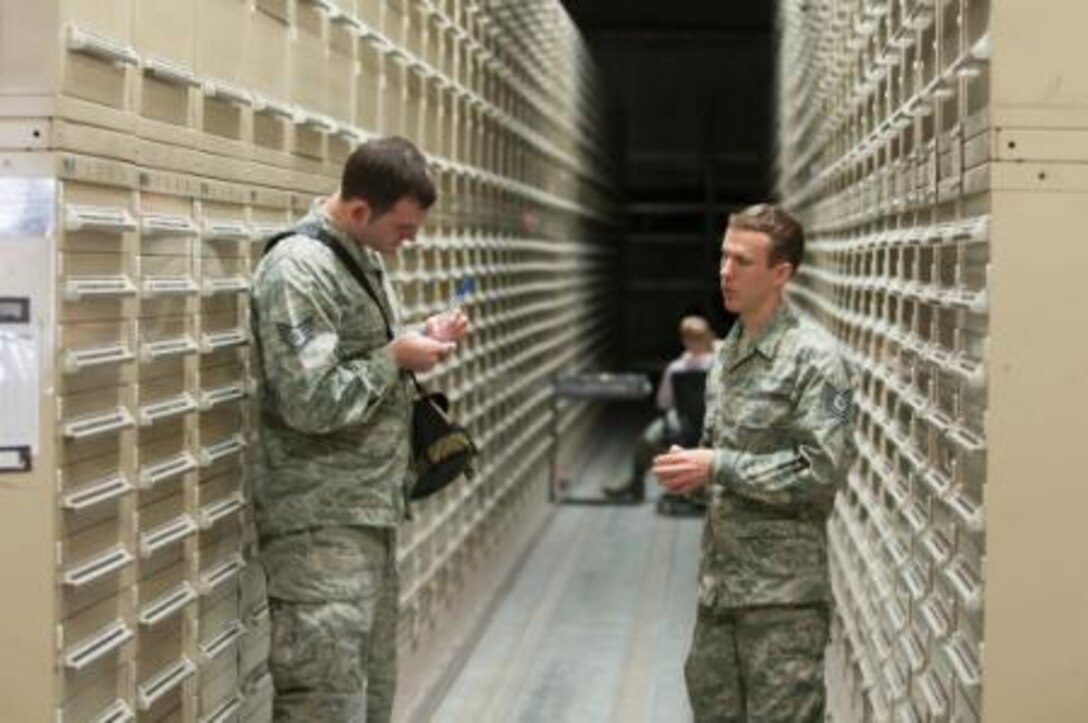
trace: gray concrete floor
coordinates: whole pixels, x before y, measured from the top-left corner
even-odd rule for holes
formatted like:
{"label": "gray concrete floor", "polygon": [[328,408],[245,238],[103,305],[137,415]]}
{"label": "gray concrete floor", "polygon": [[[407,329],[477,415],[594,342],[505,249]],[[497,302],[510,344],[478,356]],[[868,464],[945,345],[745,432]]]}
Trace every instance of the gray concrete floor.
{"label": "gray concrete floor", "polygon": [[[682,669],[694,620],[696,567],[701,520],[658,516],[653,503],[658,493],[650,483],[650,498],[640,506],[561,506],[503,597],[479,642],[446,695],[433,720],[443,723],[492,721],[505,723],[690,722]],[[597,495],[601,483],[627,473],[637,428],[628,422],[606,436],[574,484],[573,493],[580,497]]]}

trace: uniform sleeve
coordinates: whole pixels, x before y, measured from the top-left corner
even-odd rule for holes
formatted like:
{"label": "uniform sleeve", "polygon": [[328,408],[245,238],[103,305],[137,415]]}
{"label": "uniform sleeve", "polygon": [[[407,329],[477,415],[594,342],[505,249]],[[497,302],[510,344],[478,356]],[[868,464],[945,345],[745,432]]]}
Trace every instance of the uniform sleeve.
{"label": "uniform sleeve", "polygon": [[786,507],[805,506],[830,511],[837,490],[845,479],[856,454],[853,436],[853,399],[852,376],[845,363],[836,358],[833,362],[811,367],[802,374],[796,420],[791,427],[793,445],[769,453],[756,453],[739,449],[717,448],[713,463],[711,479],[731,493],[766,505]]}
{"label": "uniform sleeve", "polygon": [[659,410],[668,411],[674,407],[672,378],[674,369],[674,366],[671,362],[665,369],[658,387],[656,398],[656,404]]}
{"label": "uniform sleeve", "polygon": [[366,421],[399,380],[399,369],[385,346],[363,357],[340,359],[338,323],[341,311],[335,301],[327,271],[308,259],[281,258],[267,269],[254,292],[254,302],[257,306],[257,328],[266,381],[277,398],[280,412],[288,425],[301,432],[318,434],[330,432]]}
{"label": "uniform sleeve", "polygon": [[705,389],[705,403],[704,422],[699,447],[704,448],[710,447],[715,437],[715,431],[714,427],[715,417],[714,411],[717,407],[717,394],[721,386],[722,365],[720,355],[716,354],[707,374]]}

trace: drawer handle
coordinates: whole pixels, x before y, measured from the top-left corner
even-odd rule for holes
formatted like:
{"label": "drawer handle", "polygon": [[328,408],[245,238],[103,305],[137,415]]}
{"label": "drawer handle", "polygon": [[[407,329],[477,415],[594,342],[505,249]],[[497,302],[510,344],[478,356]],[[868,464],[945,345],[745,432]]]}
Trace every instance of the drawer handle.
{"label": "drawer handle", "polygon": [[912,564],[906,568],[901,573],[901,578],[913,600],[919,601],[924,598],[927,591],[927,585],[924,575],[920,572],[916,566]]}
{"label": "drawer handle", "polygon": [[949,431],[949,437],[960,449],[969,454],[980,454],[986,450],[986,444],[984,440],[962,426],[954,426]]}
{"label": "drawer handle", "polygon": [[135,719],[134,713],[125,700],[117,700],[97,717],[93,719],[93,723],[129,723]]}
{"label": "drawer handle", "polygon": [[145,343],[140,346],[140,360],[145,364],[150,364],[162,358],[178,355],[187,355],[199,351],[196,342],[188,336]]}
{"label": "drawer handle", "polygon": [[198,467],[195,458],[187,451],[165,460],[141,468],[139,475],[140,489],[147,490],[168,479],[188,472]]}
{"label": "drawer handle", "polygon": [[131,553],[119,545],[99,555],[81,563],[64,573],[62,578],[65,585],[77,588],[95,582],[120,570],[133,562],[134,558]]}
{"label": "drawer handle", "polygon": [[237,694],[215,711],[204,718],[200,719],[200,723],[227,723],[231,721],[237,720],[236,715],[240,709],[244,700],[241,696]]}
{"label": "drawer handle", "polygon": [[139,548],[141,558],[145,559],[150,558],[163,549],[178,543],[197,531],[197,525],[190,515],[183,514],[171,521],[140,535]]}
{"label": "drawer handle", "polygon": [[[262,626],[269,617],[270,613],[269,605],[265,601],[257,608],[251,611],[248,616],[249,626],[251,628],[256,628]],[[250,629],[249,632],[255,632],[254,630]]]}
{"label": "drawer handle", "polygon": [[113,652],[133,637],[133,633],[123,621],[119,619],[109,624],[88,638],[76,644],[66,652],[64,661],[67,668],[77,671],[81,670],[97,660]]}
{"label": "drawer handle", "polygon": [[949,634],[951,625],[950,624],[947,612],[943,604],[937,598],[931,598],[921,605],[921,612],[926,624],[936,639],[943,639]]}
{"label": "drawer handle", "polygon": [[939,565],[943,565],[951,556],[952,552],[950,544],[943,534],[933,528],[927,532],[923,538],[923,544],[933,560]]}
{"label": "drawer handle", "polygon": [[201,656],[206,663],[212,661],[238,641],[245,634],[245,627],[240,620],[236,620],[227,625],[225,629],[206,642],[200,644]]}
{"label": "drawer handle", "polygon": [[200,463],[202,467],[207,467],[226,457],[240,453],[246,446],[246,442],[244,437],[241,433],[237,433],[224,440],[220,441],[202,449],[200,453]]}
{"label": "drawer handle", "polygon": [[198,586],[198,590],[203,597],[211,594],[220,586],[229,580],[237,576],[245,566],[245,562],[240,555],[235,555],[230,559],[201,575]]}
{"label": "drawer handle", "polygon": [[956,633],[949,642],[944,645],[943,650],[961,682],[964,686],[970,689],[977,688],[981,683],[981,674],[974,655],[969,651],[967,643],[961,633]]}
{"label": "drawer handle", "polygon": [[136,230],[136,223],[132,216],[123,208],[114,208],[72,205],[65,205],[65,229],[74,232],[87,230],[113,232],[119,233]]}
{"label": "drawer handle", "polygon": [[940,720],[946,719],[948,712],[948,699],[938,680],[936,680],[932,674],[927,672],[920,677],[921,688],[925,703],[931,716]]}
{"label": "drawer handle", "polygon": [[926,662],[922,647],[918,643],[913,633],[909,633],[900,640],[900,646],[907,660],[912,672],[917,673],[921,671],[924,667]]}
{"label": "drawer handle", "polygon": [[77,302],[89,297],[120,297],[136,295],[136,287],[127,276],[96,276],[69,279],[64,285],[64,297],[66,301]]}
{"label": "drawer handle", "polygon": [[147,58],[144,62],[144,71],[165,83],[185,87],[193,87],[199,85],[192,70],[179,64],[156,58]]}
{"label": "drawer handle", "polygon": [[917,534],[921,534],[929,525],[929,521],[917,502],[915,502],[902,510],[902,515],[913,531]]}
{"label": "drawer handle", "polygon": [[183,655],[180,659],[160,671],[144,683],[137,685],[137,695],[139,710],[148,711],[160,698],[179,685],[196,672],[197,668],[195,664]]}
{"label": "drawer handle", "polygon": [[196,293],[198,289],[194,280],[189,277],[179,276],[181,277],[156,277],[148,278],[143,281],[142,295],[146,298],[151,298],[156,296],[185,295]]}
{"label": "drawer handle", "polygon": [[161,596],[150,602],[139,612],[139,624],[146,627],[154,626],[176,614],[191,602],[197,599],[196,591],[190,583],[186,581],[177,586]]}
{"label": "drawer handle", "polygon": [[73,421],[64,425],[63,434],[65,438],[76,441],[117,431],[133,426],[134,422],[128,410],[121,408],[117,408],[108,412],[85,417]]}
{"label": "drawer handle", "polygon": [[186,392],[175,397],[149,404],[140,408],[139,413],[139,426],[150,426],[160,420],[189,413],[197,409],[197,405],[192,395]]}
{"label": "drawer handle", "polygon": [[254,101],[252,96],[248,91],[217,80],[205,80],[203,84],[203,91],[206,96],[218,99],[232,104],[238,106],[252,106]]}
{"label": "drawer handle", "polygon": [[223,277],[204,279],[202,291],[202,295],[206,297],[212,296],[217,294],[234,293],[241,293],[249,290],[250,286],[248,279],[241,276],[232,276],[228,277]]}
{"label": "drawer handle", "polygon": [[957,558],[945,569],[945,577],[953,587],[964,604],[969,611],[976,612],[982,609],[982,586],[977,576],[962,558]]}
{"label": "drawer handle", "polygon": [[178,235],[189,236],[196,235],[198,230],[192,218],[187,216],[174,214],[146,213],[141,216],[141,228],[143,235],[148,236]]}
{"label": "drawer handle", "polygon": [[246,332],[242,329],[233,329],[225,331],[208,333],[202,335],[201,344],[201,351],[204,353],[209,353],[226,348],[243,345],[249,342]]}
{"label": "drawer handle", "polygon": [[299,126],[321,133],[332,134],[338,130],[338,125],[330,119],[326,117],[318,115],[306,113],[305,111],[297,111],[294,119],[294,123]]}
{"label": "drawer handle", "polygon": [[63,365],[65,374],[74,374],[88,368],[112,364],[118,364],[132,360],[135,356],[124,344],[112,344],[103,346],[90,348],[67,350],[64,354]]}
{"label": "drawer handle", "polygon": [[139,57],[131,47],[119,43],[115,41],[87,31],[73,25],[68,27],[67,42],[67,48],[72,51],[81,53],[124,65],[138,65]]}
{"label": "drawer handle", "polygon": [[237,220],[210,220],[205,220],[203,237],[207,240],[243,240],[248,239],[251,235],[249,228],[243,221]]}
{"label": "drawer handle", "polygon": [[337,4],[331,0],[308,0],[308,2],[316,7],[327,15],[332,19],[337,17],[343,14],[341,10]]}
{"label": "drawer handle", "polygon": [[981,533],[984,529],[984,518],[981,505],[970,498],[964,488],[956,488],[945,497],[945,501],[948,506],[964,524],[971,533]]}
{"label": "drawer handle", "polygon": [[254,100],[254,110],[257,112],[262,112],[293,122],[296,113],[293,107],[287,104],[280,103],[263,97],[256,97]]}
{"label": "drawer handle", "polygon": [[66,495],[62,498],[62,507],[67,510],[79,512],[105,502],[119,498],[132,491],[133,487],[125,476],[120,472],[77,488]]}
{"label": "drawer handle", "polygon": [[245,503],[242,493],[236,492],[229,497],[201,509],[198,514],[200,527],[203,530],[208,530],[222,520],[238,512],[244,507]]}
{"label": "drawer handle", "polygon": [[253,225],[254,239],[262,242],[266,239],[287,229],[288,225],[282,222],[278,223],[274,222],[255,222]]}
{"label": "drawer handle", "polygon": [[206,411],[224,403],[244,398],[248,394],[246,386],[242,383],[238,382],[202,392],[200,403],[201,410]]}

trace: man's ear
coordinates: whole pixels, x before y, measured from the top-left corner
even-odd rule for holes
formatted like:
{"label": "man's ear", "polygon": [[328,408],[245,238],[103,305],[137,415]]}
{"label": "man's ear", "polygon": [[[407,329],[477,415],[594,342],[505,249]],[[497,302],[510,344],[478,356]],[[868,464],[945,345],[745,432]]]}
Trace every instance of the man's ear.
{"label": "man's ear", "polygon": [[775,265],[773,271],[775,282],[779,287],[783,287],[792,277],[794,273],[794,266],[789,262],[784,261]]}
{"label": "man's ear", "polygon": [[349,215],[353,223],[359,227],[367,225],[372,218],[372,210],[368,203],[365,199],[358,198],[348,201],[348,207]]}

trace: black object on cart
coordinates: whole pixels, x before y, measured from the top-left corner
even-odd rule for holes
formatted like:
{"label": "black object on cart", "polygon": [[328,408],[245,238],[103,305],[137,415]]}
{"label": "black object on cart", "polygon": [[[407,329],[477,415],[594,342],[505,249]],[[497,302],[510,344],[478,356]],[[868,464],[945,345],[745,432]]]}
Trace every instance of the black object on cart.
{"label": "black object on cart", "polygon": [[611,505],[628,503],[607,498],[602,495],[594,497],[580,498],[571,497],[568,493],[569,481],[559,474],[560,431],[559,426],[558,401],[562,398],[569,399],[611,401],[642,401],[652,394],[653,386],[643,374],[595,372],[556,376],[554,387],[551,432],[553,442],[550,466],[550,501],[562,504]]}

